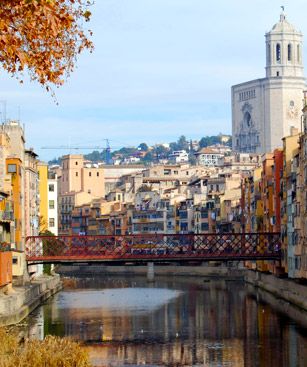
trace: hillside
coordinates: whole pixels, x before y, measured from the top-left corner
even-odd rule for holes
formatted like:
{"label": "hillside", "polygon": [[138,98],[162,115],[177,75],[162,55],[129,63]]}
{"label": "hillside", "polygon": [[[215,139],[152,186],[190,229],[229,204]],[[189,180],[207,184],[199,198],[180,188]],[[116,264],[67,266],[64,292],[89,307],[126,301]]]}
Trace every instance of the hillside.
{"label": "hillside", "polygon": [[[185,150],[189,155],[189,159],[192,164],[194,161],[194,153],[200,149],[209,146],[217,144],[222,144],[231,147],[231,136],[219,134],[214,136],[207,136],[203,137],[199,140],[189,140],[184,136],[180,136],[176,142],[164,143],[160,143],[150,146],[144,142],[135,147],[123,147],[110,153],[113,160],[123,161],[128,160],[132,163],[147,164],[154,163],[160,160],[167,160],[174,151]],[[107,154],[106,150],[100,151],[96,150],[84,155],[85,159],[95,162],[106,162],[107,158]],[[60,157],[49,161],[49,164],[60,164]]]}

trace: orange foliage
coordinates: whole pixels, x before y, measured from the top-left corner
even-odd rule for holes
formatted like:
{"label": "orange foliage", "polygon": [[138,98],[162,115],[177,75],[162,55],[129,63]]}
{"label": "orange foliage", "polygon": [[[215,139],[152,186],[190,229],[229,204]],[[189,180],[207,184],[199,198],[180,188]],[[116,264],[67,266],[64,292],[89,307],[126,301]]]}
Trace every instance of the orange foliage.
{"label": "orange foliage", "polygon": [[89,38],[92,32],[83,30],[83,22],[90,19],[91,14],[88,9],[91,1],[81,0],[0,0],[0,62],[5,70],[22,81],[22,72],[27,69],[32,80],[35,80],[45,86],[48,91],[51,85],[59,86],[63,84],[64,80],[74,68],[77,55],[85,49],[92,51],[93,45]]}

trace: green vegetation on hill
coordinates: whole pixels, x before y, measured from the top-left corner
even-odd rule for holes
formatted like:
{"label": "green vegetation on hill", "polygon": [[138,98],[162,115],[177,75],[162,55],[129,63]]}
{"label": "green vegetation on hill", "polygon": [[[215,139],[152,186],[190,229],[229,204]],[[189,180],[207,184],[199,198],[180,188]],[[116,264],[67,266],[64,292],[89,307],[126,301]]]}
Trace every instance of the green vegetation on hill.
{"label": "green vegetation on hill", "polygon": [[[194,154],[198,149],[217,144],[222,144],[231,147],[231,136],[219,134],[220,135],[208,136],[202,137],[199,141],[195,142],[187,139],[184,135],[180,136],[176,142],[172,142],[168,144],[157,144],[150,148],[145,142],[139,144],[138,147],[124,147],[111,153],[112,158],[117,157],[120,159],[124,159],[132,156],[140,158],[140,163],[148,164],[156,162],[161,159],[168,159],[170,154],[174,151],[183,150],[187,151],[189,154],[189,159],[192,164],[195,160]],[[106,162],[106,151],[104,150],[100,152],[96,150],[92,152],[84,155],[85,159],[94,162]],[[49,164],[60,164],[60,158],[51,160]]]}

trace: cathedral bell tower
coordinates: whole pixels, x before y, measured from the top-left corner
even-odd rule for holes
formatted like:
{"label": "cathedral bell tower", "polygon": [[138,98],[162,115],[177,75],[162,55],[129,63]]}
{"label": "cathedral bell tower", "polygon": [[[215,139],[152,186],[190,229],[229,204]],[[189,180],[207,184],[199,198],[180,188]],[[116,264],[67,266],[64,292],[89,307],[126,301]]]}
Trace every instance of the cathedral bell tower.
{"label": "cathedral bell tower", "polygon": [[272,30],[265,35],[266,39],[266,78],[277,77],[303,77],[302,43],[303,37],[302,33],[298,31],[287,21],[284,9],[280,15],[280,21],[273,26]]}
{"label": "cathedral bell tower", "polygon": [[290,135],[293,127],[300,131],[301,125],[301,116],[303,92],[306,88],[306,82],[304,77],[303,58],[303,34],[298,31],[287,20],[283,8],[279,20],[265,36],[266,40],[266,77],[248,81],[232,86],[232,115],[233,149],[239,152],[262,154],[272,152],[276,148],[282,147],[282,138]]}

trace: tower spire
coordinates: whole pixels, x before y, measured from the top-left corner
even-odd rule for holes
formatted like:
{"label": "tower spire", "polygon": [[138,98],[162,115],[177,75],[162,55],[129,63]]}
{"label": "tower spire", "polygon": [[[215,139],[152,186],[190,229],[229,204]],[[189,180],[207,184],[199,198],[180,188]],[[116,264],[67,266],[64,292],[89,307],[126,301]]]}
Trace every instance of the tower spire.
{"label": "tower spire", "polygon": [[282,11],[280,15],[280,22],[281,22],[285,21],[286,18],[285,13],[285,6],[281,6]]}

